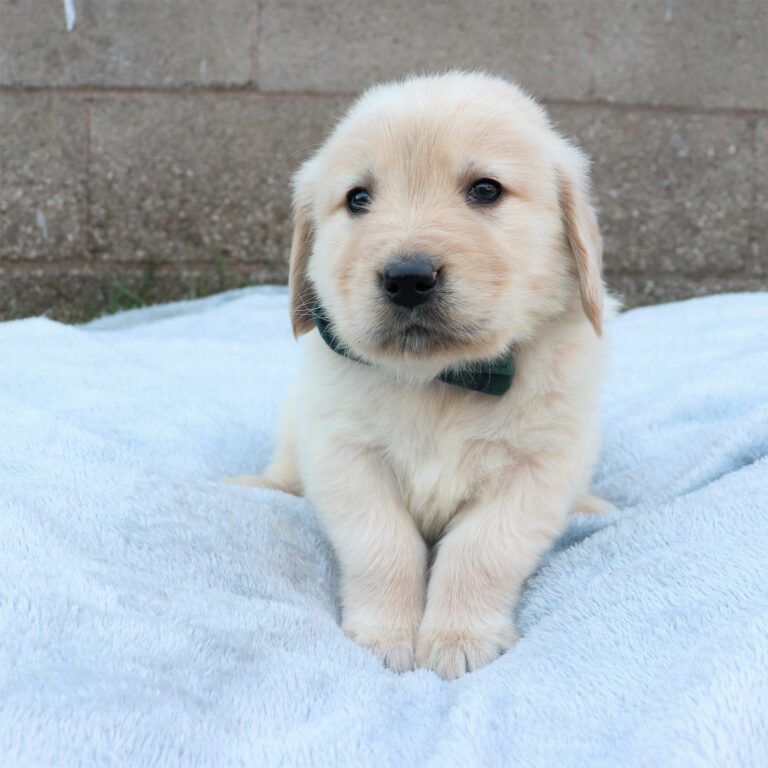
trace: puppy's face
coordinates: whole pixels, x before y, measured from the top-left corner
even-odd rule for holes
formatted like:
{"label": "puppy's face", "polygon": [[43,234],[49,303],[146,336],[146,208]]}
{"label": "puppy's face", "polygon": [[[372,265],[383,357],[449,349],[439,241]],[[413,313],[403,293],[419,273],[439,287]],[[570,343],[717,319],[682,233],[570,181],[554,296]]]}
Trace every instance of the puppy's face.
{"label": "puppy's face", "polygon": [[582,158],[551,129],[543,112],[516,88],[501,81],[476,75],[451,74],[375,88],[359,100],[325,145],[297,176],[297,225],[292,253],[291,280],[294,328],[299,333],[311,327],[306,310],[318,301],[332,322],[335,334],[355,355],[370,362],[427,376],[466,362],[498,357],[514,342],[531,337],[543,320],[563,311],[581,286],[584,307],[599,331],[600,252],[595,220],[582,189]]}

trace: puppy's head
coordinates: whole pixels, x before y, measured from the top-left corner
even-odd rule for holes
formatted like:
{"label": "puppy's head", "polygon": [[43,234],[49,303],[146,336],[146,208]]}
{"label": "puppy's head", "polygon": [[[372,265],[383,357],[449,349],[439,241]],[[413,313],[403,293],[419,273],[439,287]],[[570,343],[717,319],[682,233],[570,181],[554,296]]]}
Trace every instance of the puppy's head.
{"label": "puppy's head", "polygon": [[452,73],[375,87],[360,97],[319,152],[300,169],[295,179],[295,227],[290,266],[291,315],[296,336],[312,328],[311,307],[318,301],[332,323],[335,335],[357,356],[372,363],[427,376],[463,363],[500,356],[512,343],[532,338],[541,324],[580,300],[587,318],[600,334],[602,301],[601,246],[595,215],[588,201],[586,163],[581,153],[553,131],[543,110],[516,87],[501,80],[477,74]]}

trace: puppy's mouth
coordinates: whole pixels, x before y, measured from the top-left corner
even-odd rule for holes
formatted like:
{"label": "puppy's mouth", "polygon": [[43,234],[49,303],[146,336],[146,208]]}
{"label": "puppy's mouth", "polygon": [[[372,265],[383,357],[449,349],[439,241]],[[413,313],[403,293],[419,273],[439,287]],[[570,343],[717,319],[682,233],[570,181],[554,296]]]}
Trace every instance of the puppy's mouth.
{"label": "puppy's mouth", "polygon": [[428,357],[433,354],[441,354],[464,346],[475,338],[481,329],[477,324],[452,322],[444,309],[436,305],[431,305],[408,310],[400,310],[395,307],[387,307],[385,311],[379,312],[371,329],[365,336],[364,342],[383,354],[401,356]]}

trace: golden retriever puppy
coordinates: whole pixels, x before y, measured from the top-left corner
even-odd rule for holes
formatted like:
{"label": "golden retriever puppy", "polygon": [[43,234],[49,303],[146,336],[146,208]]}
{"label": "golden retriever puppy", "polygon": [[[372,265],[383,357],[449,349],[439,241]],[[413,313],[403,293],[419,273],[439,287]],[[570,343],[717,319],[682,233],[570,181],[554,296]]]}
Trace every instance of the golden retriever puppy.
{"label": "golden retriever puppy", "polygon": [[491,662],[517,639],[512,613],[523,582],[564,526],[569,510],[596,512],[610,505],[588,493],[599,444],[599,387],[604,364],[601,242],[587,187],[587,164],[581,152],[554,131],[543,109],[512,84],[486,75],[454,72],[373,87],[355,103],[320,150],[298,171],[295,180],[295,228],[290,259],[290,310],[295,336],[306,335],[304,371],[284,408],[274,460],[263,475],[235,478],[239,482],[305,495],[312,502],[339,558],[344,632],[399,672],[418,664],[449,680]]}

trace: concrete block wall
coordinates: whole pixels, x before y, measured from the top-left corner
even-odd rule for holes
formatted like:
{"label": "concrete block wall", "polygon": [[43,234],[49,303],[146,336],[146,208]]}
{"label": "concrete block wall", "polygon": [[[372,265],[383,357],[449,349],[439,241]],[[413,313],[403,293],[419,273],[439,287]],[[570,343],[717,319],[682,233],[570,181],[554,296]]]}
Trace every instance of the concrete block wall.
{"label": "concrete block wall", "polygon": [[40,313],[72,321],[133,303],[183,298],[248,283],[285,281],[290,232],[289,177],[357,92],[370,83],[411,72],[460,67],[487,69],[517,80],[547,105],[557,124],[593,156],[596,195],[605,242],[606,280],[633,305],[720,291],[768,289],[768,4],[763,0],[424,0],[0,0],[0,318]]}

